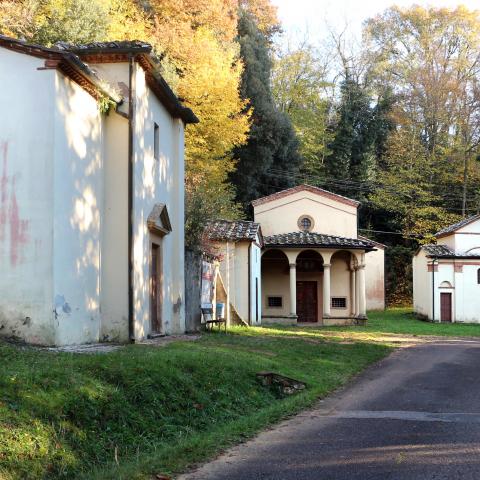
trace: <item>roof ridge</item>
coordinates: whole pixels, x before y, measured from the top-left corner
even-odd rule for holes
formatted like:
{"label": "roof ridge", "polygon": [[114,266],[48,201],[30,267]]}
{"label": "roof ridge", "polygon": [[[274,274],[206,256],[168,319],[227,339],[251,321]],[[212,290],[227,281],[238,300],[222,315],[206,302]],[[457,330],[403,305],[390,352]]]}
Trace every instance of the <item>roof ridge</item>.
{"label": "roof ridge", "polygon": [[292,187],[288,188],[254,200],[251,203],[254,207],[260,205],[270,202],[301,191],[309,191],[341,202],[349,205],[358,207],[361,204],[358,201],[330,191],[314,186],[305,183]]}
{"label": "roof ridge", "polygon": [[459,229],[463,227],[468,225],[473,222],[480,219],[480,214],[476,214],[468,217],[465,217],[461,220],[442,229],[435,234],[435,236],[443,236],[449,233],[453,233]]}

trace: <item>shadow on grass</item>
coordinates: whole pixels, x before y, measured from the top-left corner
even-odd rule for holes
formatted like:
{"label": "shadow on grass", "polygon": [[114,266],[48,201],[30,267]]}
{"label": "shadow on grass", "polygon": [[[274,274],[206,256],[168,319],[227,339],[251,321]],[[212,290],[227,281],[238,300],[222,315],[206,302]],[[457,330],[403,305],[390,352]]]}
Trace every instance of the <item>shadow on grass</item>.
{"label": "shadow on grass", "polygon": [[[207,334],[196,342],[179,342],[164,348],[129,346],[108,354],[86,355],[45,352],[0,344],[1,375],[0,380],[0,477],[7,479],[109,478],[114,479],[150,478],[153,473],[179,471],[196,462],[204,460],[225,447],[252,435],[271,423],[311,405],[315,400],[343,384],[366,366],[380,359],[391,350],[388,346],[366,342],[346,344],[328,341],[306,342],[304,336],[284,338],[266,333],[235,330],[233,334]],[[255,373],[270,370],[306,382],[307,389],[291,397],[279,399],[268,389],[259,385]]]}

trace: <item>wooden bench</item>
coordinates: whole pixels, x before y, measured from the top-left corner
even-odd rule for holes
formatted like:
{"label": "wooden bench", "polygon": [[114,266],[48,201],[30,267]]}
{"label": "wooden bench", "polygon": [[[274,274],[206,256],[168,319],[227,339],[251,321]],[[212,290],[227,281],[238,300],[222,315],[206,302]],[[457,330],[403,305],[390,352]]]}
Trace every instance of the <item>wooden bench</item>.
{"label": "wooden bench", "polygon": [[222,317],[223,318],[214,318],[213,312],[213,308],[211,307],[203,307],[202,306],[201,311],[206,329],[208,330],[210,325],[210,329],[212,329],[214,325],[218,325],[218,327],[219,331],[223,323],[225,334],[226,332],[227,327],[226,323],[226,319]]}

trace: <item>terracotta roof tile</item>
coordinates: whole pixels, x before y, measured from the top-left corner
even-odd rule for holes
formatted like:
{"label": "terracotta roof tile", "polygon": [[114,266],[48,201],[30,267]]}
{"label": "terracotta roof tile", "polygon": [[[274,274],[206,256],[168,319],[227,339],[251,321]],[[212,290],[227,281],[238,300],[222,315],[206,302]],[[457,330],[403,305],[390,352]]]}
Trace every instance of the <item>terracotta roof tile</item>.
{"label": "terracotta roof tile", "polygon": [[462,219],[462,220],[441,230],[434,235],[438,237],[440,236],[444,236],[454,232],[467,225],[475,221],[480,219],[480,215],[475,215],[470,217]]}
{"label": "terracotta roof tile", "polygon": [[238,221],[216,220],[208,224],[205,231],[208,239],[213,241],[217,240],[224,241],[234,241],[232,242],[243,240],[255,241],[258,234],[262,239],[260,225],[261,224],[250,221]]}
{"label": "terracotta roof tile", "polygon": [[387,247],[386,245],[376,241],[364,236],[360,235],[358,235],[358,239],[370,242],[371,243],[377,247],[381,249],[386,249]]}
{"label": "terracotta roof tile", "polygon": [[54,47],[61,50],[84,54],[88,52],[98,52],[100,53],[108,51],[137,52],[143,52],[150,53],[152,50],[152,46],[148,43],[136,40],[131,41],[118,41],[96,42],[85,44],[71,44],[64,42],[57,42]]}
{"label": "terracotta roof tile", "polygon": [[428,257],[443,258],[480,258],[480,254],[472,254],[461,252],[457,252],[445,245],[428,244],[422,247],[425,252],[426,252]]}
{"label": "terracotta roof tile", "polygon": [[306,247],[304,246],[319,247],[350,248],[357,249],[374,250],[374,244],[370,241],[323,234],[311,232],[292,232],[290,233],[280,234],[264,237],[265,247],[283,246],[281,247]]}

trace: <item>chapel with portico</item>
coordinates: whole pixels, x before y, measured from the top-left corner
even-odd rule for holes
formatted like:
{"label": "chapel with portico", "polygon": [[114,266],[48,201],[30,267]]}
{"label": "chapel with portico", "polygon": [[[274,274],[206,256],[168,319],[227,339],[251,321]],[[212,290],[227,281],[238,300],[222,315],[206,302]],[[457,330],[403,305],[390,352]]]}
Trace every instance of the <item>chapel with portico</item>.
{"label": "chapel with portico", "polygon": [[[301,185],[252,201],[254,209],[254,222],[261,224],[264,240],[261,269],[262,283],[262,323],[314,323],[327,325],[363,323],[367,317],[368,300],[367,293],[371,291],[371,296],[383,295],[383,251],[376,243],[357,235],[357,217],[359,202],[309,185]],[[366,272],[372,264],[369,280],[376,287],[368,289]],[[380,288],[381,292],[374,292]]]}

